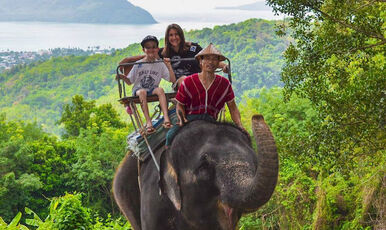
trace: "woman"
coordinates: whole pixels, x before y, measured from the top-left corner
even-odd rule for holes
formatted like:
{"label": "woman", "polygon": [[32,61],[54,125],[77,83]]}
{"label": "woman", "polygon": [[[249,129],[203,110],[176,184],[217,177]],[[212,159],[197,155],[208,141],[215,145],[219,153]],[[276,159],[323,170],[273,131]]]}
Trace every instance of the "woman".
{"label": "woman", "polygon": [[[185,58],[193,58],[203,49],[199,44],[185,41],[184,33],[182,29],[179,25],[175,24],[170,24],[167,28],[165,34],[165,47],[160,49],[159,56],[162,58],[166,57],[171,59],[173,69],[177,80],[173,87],[174,90],[177,91],[179,86],[186,76],[196,73],[201,71],[199,64],[197,60],[185,61],[180,59]],[[224,72],[227,72],[227,65],[224,63],[220,63],[220,67],[222,68]]]}
{"label": "woman", "polygon": [[220,62],[226,59],[211,43],[210,45],[197,54],[195,57],[199,62],[202,70],[198,73],[186,77],[179,88],[176,96],[177,104],[177,113],[179,121],[179,126],[177,125],[173,126],[168,132],[166,138],[166,147],[170,146],[172,140],[179,127],[183,125],[184,122],[200,119],[210,120],[214,121],[216,120],[221,109],[227,104],[233,122],[239,127],[244,130],[241,122],[240,113],[236,105],[234,93],[229,80],[219,75],[215,75],[215,71],[219,66]]}

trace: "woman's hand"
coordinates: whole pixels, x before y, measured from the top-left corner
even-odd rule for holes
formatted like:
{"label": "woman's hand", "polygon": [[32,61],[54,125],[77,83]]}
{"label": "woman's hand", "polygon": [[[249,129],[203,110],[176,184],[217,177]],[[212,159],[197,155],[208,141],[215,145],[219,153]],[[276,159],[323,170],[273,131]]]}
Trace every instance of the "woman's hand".
{"label": "woman's hand", "polygon": [[117,74],[117,76],[121,79],[123,80],[127,77],[123,74]]}
{"label": "woman's hand", "polygon": [[132,84],[128,78],[123,74],[117,74],[116,76],[116,80],[120,79],[124,81],[125,83],[129,85]]}

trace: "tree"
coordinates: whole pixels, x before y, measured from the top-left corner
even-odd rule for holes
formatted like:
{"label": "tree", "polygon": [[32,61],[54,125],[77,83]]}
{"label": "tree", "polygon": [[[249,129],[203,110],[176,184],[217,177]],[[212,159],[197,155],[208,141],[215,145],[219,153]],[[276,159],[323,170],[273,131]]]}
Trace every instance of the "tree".
{"label": "tree", "polygon": [[295,43],[290,45],[285,53],[286,63],[283,69],[282,79],[285,84],[286,99],[294,92],[308,99],[316,106],[320,116],[325,121],[316,132],[315,145],[325,157],[340,161],[333,163],[335,167],[341,163],[344,167],[348,160],[355,156],[341,157],[339,150],[366,147],[366,154],[373,154],[384,148],[384,141],[385,109],[386,61],[385,57],[386,45],[385,30],[386,6],[385,1],[369,0],[362,1],[346,0],[293,0],[289,1],[273,0],[267,0],[268,4],[272,6],[276,12],[284,13],[291,16],[290,24],[293,31],[292,36],[296,39]]}
{"label": "tree", "polygon": [[0,211],[0,215],[6,220],[8,220],[27,205],[41,214],[42,209],[48,201],[44,197],[49,197],[62,195],[69,188],[65,186],[65,181],[69,179],[66,175],[70,169],[70,165],[72,161],[74,149],[71,145],[65,142],[58,142],[57,138],[44,133],[41,128],[35,124],[25,124],[21,121],[13,122],[5,122],[5,115],[0,115]]}
{"label": "tree", "polygon": [[71,169],[68,174],[68,180],[66,180],[66,185],[71,187],[72,191],[79,191],[84,193],[88,205],[95,207],[100,208],[104,214],[109,211],[113,210],[113,198],[110,191],[110,184],[113,178],[114,170],[117,166],[125,153],[125,141],[128,130],[125,123],[120,120],[118,114],[111,104],[104,104],[96,107],[94,101],[85,101],[82,96],[77,95],[73,97],[72,104],[66,104],[60,122],[64,123],[66,131],[66,135],[73,138],[67,140],[73,143],[75,150],[73,161],[71,164]]}
{"label": "tree", "polygon": [[287,49],[284,54],[286,61],[282,74],[282,79],[285,85],[285,96],[288,101],[293,94],[309,99],[317,111],[320,123],[310,127],[310,134],[308,139],[310,154],[315,158],[309,170],[314,170],[317,186],[312,228],[317,229],[351,229],[380,228],[385,225],[382,204],[385,182],[385,150],[386,138],[384,130],[385,120],[385,109],[386,61],[385,57],[386,45],[385,31],[386,5],[384,0],[288,0],[267,0],[268,4],[276,11],[290,16],[291,35],[296,40]]}
{"label": "tree", "polygon": [[66,132],[64,136],[66,137],[71,136],[75,137],[79,135],[81,128],[86,129],[87,126],[90,119],[90,114],[94,111],[95,107],[95,101],[88,101],[90,102],[84,100],[83,96],[77,95],[72,98],[72,104],[65,104],[63,110],[61,118],[58,122],[64,124],[65,130]]}
{"label": "tree", "polygon": [[90,127],[87,129],[82,131],[80,136],[76,138],[75,146],[76,150],[76,160],[72,165],[69,175],[71,179],[67,182],[73,189],[73,191],[78,191],[85,194],[84,198],[88,206],[100,211],[100,213],[106,215],[106,213],[113,212],[115,207],[111,191],[111,183],[114,173],[125,153],[127,129],[118,129],[104,126],[102,130],[97,127]]}
{"label": "tree", "polygon": [[103,127],[118,128],[124,128],[126,125],[120,119],[119,115],[110,103],[109,104],[105,104],[101,105],[96,108],[95,108],[94,112],[91,116],[88,126],[91,127],[98,127],[100,133],[102,131]]}

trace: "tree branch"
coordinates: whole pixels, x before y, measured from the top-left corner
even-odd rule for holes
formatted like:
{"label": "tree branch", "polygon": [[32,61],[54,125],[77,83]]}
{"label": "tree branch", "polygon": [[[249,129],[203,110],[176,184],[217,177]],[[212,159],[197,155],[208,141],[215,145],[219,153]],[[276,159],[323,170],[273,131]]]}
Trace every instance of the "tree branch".
{"label": "tree branch", "polygon": [[[366,31],[351,24],[345,22],[334,17],[319,9],[315,8],[312,4],[306,3],[304,3],[304,6],[308,7],[315,11],[320,13],[323,16],[329,19],[330,20],[340,24],[344,26],[349,28],[366,35],[370,37],[378,39],[382,41],[382,42],[386,42],[386,41],[385,37],[381,34],[374,33]],[[386,0],[382,0],[382,1],[386,1]]]}
{"label": "tree branch", "polygon": [[386,40],[375,44],[370,45],[356,48],[349,51],[354,51],[367,49],[371,48],[385,44],[386,44]]}
{"label": "tree branch", "polygon": [[[380,1],[377,0],[368,0],[370,1],[357,8],[358,9],[362,9],[366,7],[371,6],[373,3],[378,2]],[[382,1],[386,1],[386,0],[380,0]]]}
{"label": "tree branch", "polygon": [[[366,46],[353,48],[348,50],[349,53],[351,53],[355,52],[359,50],[363,50],[371,48],[382,45],[386,44],[386,41],[384,41],[374,44]],[[343,54],[347,53],[345,52],[341,51],[337,53]]]}

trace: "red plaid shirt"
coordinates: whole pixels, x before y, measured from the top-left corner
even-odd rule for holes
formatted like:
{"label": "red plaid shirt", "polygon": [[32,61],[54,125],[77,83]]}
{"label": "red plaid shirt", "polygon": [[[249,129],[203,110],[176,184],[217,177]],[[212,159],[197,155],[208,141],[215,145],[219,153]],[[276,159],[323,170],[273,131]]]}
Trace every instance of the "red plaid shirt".
{"label": "red plaid shirt", "polygon": [[224,107],[225,103],[232,101],[234,98],[234,93],[231,85],[229,80],[219,75],[216,75],[214,80],[207,90],[204,87],[199,78],[197,73],[187,77],[180,86],[176,96],[177,101],[185,106],[186,114],[208,114],[212,116],[216,119],[220,110]]}

